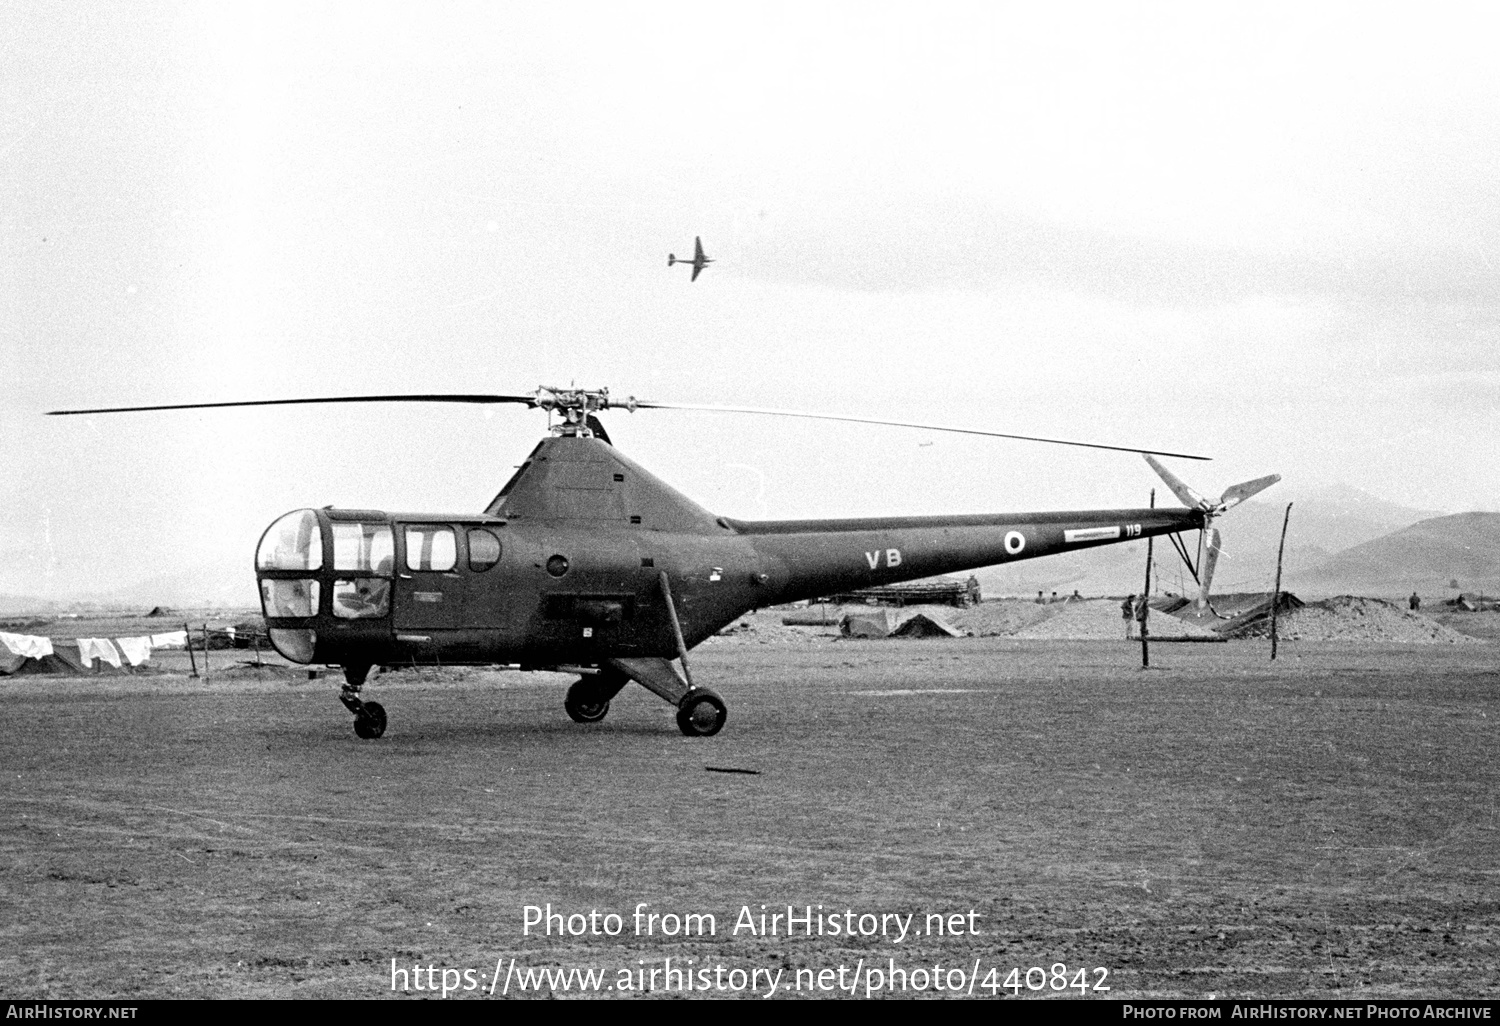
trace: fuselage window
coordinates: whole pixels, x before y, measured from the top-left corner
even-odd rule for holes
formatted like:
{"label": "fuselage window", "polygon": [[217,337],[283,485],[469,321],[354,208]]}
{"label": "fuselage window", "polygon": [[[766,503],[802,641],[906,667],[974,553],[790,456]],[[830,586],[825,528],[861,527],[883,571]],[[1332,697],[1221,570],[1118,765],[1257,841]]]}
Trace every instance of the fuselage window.
{"label": "fuselage window", "polygon": [[334,556],[333,567],[336,571],[353,571],[389,575],[394,569],[392,531],[389,525],[336,521],[331,524]]}
{"label": "fuselage window", "polygon": [[455,534],[451,528],[435,526],[409,526],[405,528],[406,565],[409,570],[442,572],[453,570],[457,563]]}
{"label": "fuselage window", "polygon": [[467,534],[469,550],[469,568],[476,572],[486,571],[498,563],[501,555],[501,542],[492,532],[482,529],[470,529]]}
{"label": "fuselage window", "polygon": [[332,611],[335,616],[346,619],[383,617],[390,612],[390,581],[382,578],[357,578],[353,579],[336,579],[333,586],[332,601]]}

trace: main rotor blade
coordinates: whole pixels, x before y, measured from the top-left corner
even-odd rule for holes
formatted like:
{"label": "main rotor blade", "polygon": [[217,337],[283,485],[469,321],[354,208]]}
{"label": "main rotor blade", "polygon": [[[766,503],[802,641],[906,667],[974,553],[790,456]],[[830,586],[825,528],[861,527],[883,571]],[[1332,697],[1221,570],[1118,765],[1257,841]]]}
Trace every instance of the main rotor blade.
{"label": "main rotor blade", "polygon": [[1150,453],[1194,460],[1210,460],[1210,457],[1178,453],[1139,447],[1112,445],[934,424],[888,420],[844,415],[820,414],[780,409],[665,403],[643,401],[631,399],[632,408],[716,412],[778,416],[890,426],[975,435],[1133,453]]}
{"label": "main rotor blade", "polygon": [[208,403],[180,404],[48,411],[48,415],[70,415],[243,407],[341,403],[398,402],[425,402],[483,404],[497,404],[508,403],[536,405],[536,397],[531,395],[431,394],[352,396]]}

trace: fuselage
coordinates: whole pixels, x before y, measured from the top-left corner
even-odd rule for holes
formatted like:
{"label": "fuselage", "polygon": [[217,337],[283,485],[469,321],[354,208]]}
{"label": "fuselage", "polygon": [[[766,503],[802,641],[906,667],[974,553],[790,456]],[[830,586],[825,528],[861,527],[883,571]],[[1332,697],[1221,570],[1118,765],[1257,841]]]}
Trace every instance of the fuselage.
{"label": "fuselage", "polygon": [[1187,509],[1132,509],[832,520],[742,521],[713,515],[596,437],[561,436],[544,439],[483,514],[411,514],[326,508],[291,512],[269,527],[256,556],[264,609],[275,647],[294,661],[326,663],[513,664],[530,667],[596,665],[609,658],[676,655],[676,642],[662,588],[662,575],[668,580],[685,640],[692,648],[749,610],[803,599],[1202,527],[1202,513]]}

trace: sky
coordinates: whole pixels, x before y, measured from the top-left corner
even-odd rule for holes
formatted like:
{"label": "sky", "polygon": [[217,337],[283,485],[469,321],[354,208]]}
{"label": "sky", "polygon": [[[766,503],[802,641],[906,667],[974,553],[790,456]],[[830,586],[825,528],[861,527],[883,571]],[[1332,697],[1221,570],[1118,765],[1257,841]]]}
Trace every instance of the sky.
{"label": "sky", "polygon": [[[764,406],[929,422],[1199,453],[1214,461],[1174,465],[1202,493],[1279,471],[1275,502],[1339,481],[1419,510],[1500,509],[1500,286],[1500,68],[1491,51],[1499,16],[1483,5],[749,4],[156,4],[7,6],[0,17],[9,46],[0,70],[0,480],[0,593],[62,598],[105,593],[172,572],[247,579],[259,532],[282,512],[307,505],[442,511],[481,510],[546,429],[542,413],[515,408],[409,405],[43,417],[58,408],[400,392],[517,392],[570,383],[666,402]],[[1143,506],[1156,479],[1137,456],[917,431],[689,412],[642,411],[605,420],[620,449],[715,512],[752,519]],[[696,235],[716,262],[693,284],[665,255],[690,253]]]}

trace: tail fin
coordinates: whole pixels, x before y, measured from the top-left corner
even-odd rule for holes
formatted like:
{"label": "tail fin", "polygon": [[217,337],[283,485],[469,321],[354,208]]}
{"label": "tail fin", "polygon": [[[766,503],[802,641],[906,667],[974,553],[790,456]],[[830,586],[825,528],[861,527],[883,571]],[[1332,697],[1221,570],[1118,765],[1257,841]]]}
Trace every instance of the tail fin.
{"label": "tail fin", "polygon": [[677,261],[677,259],[674,254],[669,253],[669,257],[668,264],[669,267],[674,266]]}

